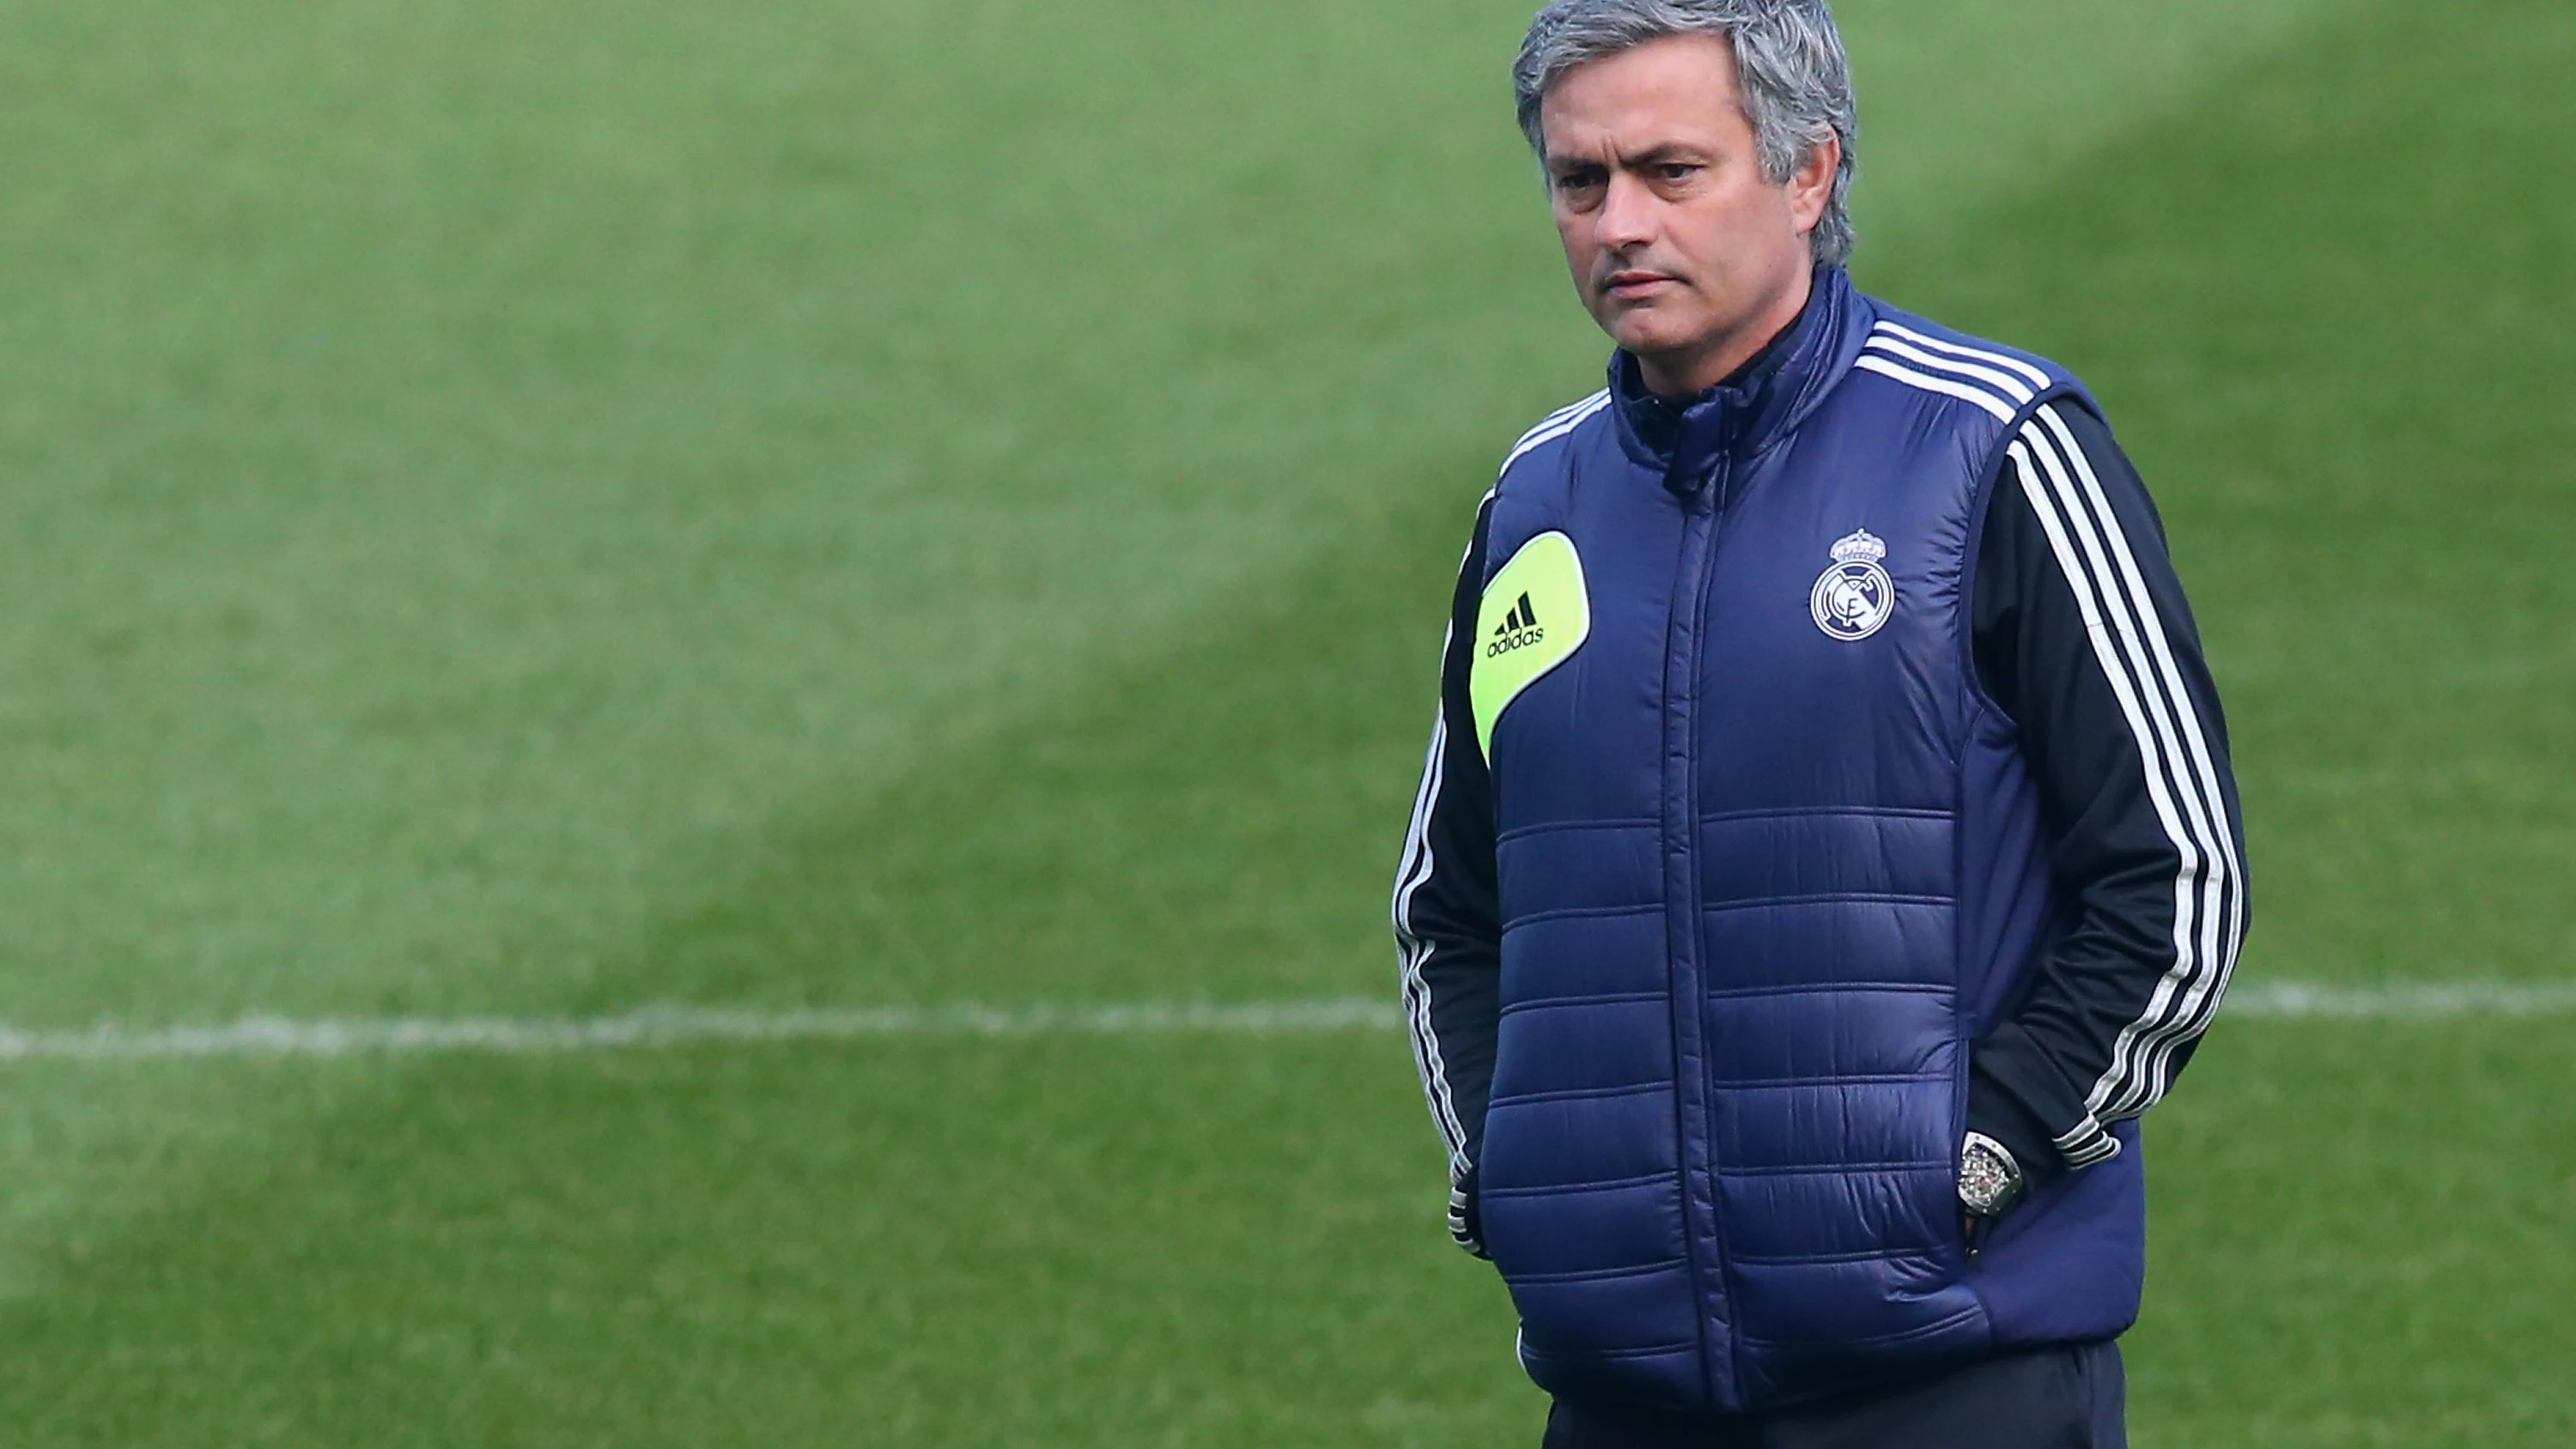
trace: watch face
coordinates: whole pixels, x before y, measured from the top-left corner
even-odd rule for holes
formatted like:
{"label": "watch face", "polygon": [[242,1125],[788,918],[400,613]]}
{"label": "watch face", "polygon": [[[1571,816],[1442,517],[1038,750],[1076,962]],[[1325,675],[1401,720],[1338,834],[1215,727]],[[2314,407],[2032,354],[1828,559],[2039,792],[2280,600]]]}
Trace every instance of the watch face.
{"label": "watch face", "polygon": [[1988,1213],[2007,1195],[2013,1184],[2012,1171],[2000,1155],[1983,1142],[1972,1142],[1963,1150],[1959,1191],[1962,1202],[1974,1212]]}

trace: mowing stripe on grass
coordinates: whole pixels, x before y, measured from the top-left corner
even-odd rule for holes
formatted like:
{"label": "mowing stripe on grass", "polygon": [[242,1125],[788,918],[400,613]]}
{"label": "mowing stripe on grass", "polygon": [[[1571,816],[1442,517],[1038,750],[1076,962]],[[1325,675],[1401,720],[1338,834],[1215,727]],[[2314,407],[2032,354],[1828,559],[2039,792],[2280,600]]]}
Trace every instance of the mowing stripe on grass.
{"label": "mowing stripe on grass", "polygon": [[[1134,1036],[1184,1034],[1284,1035],[1397,1030],[1403,1021],[1394,1001],[1338,997],[1234,1004],[1158,1002],[1101,1005],[1000,1007],[973,1005],[775,1010],[659,1007],[593,1018],[312,1019],[253,1016],[222,1025],[26,1030],[0,1027],[0,1061],[65,1060],[120,1061],[233,1056],[332,1056],[420,1052],[540,1053],[912,1037]],[[2232,1019],[2430,1020],[2477,1016],[2529,1017],[2576,1013],[2576,984],[2414,983],[2361,988],[2275,981],[2243,986],[2231,994],[2222,1016]]]}

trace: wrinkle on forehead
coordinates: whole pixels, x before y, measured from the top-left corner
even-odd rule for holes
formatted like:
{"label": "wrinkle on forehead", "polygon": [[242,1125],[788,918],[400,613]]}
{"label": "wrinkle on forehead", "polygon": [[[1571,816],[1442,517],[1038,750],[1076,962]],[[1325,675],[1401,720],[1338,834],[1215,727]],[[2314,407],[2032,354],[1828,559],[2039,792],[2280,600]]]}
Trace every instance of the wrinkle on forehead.
{"label": "wrinkle on forehead", "polygon": [[1562,160],[1596,160],[1628,166],[1651,164],[1656,150],[1679,146],[1714,156],[1752,144],[1751,122],[1741,104],[1731,47],[1717,36],[1687,35],[1667,37],[1578,66],[1559,79],[1541,102],[1541,128],[1550,165]]}

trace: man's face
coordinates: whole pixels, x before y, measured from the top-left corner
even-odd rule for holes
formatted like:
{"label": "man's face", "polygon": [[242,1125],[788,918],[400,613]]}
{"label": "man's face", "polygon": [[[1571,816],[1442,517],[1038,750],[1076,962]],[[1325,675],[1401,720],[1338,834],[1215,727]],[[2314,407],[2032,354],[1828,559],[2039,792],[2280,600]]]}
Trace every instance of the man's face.
{"label": "man's face", "polygon": [[1721,37],[1694,34],[1659,39],[1578,67],[1560,78],[1542,102],[1541,121],[1552,208],[1575,285],[1591,315],[1616,342],[1639,358],[1649,388],[1676,396],[1718,383],[1793,319],[1805,302],[1812,261],[1808,236],[1822,215],[1840,157],[1838,146],[1819,146],[1786,185],[1765,181],[1739,92],[1731,46]]}

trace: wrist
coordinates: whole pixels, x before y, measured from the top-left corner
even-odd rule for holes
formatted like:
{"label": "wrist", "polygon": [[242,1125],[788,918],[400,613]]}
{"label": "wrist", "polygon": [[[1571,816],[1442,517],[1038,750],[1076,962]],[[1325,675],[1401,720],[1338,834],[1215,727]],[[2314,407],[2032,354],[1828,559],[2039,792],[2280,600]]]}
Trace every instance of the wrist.
{"label": "wrist", "polygon": [[2056,1146],[2056,1134],[2042,1114],[2003,1081],[1982,1055],[1972,1063],[1965,1127],[1967,1132],[1986,1136],[2005,1147],[2021,1170],[2026,1188],[2034,1190],[2050,1183],[2072,1169],[2072,1165]]}

